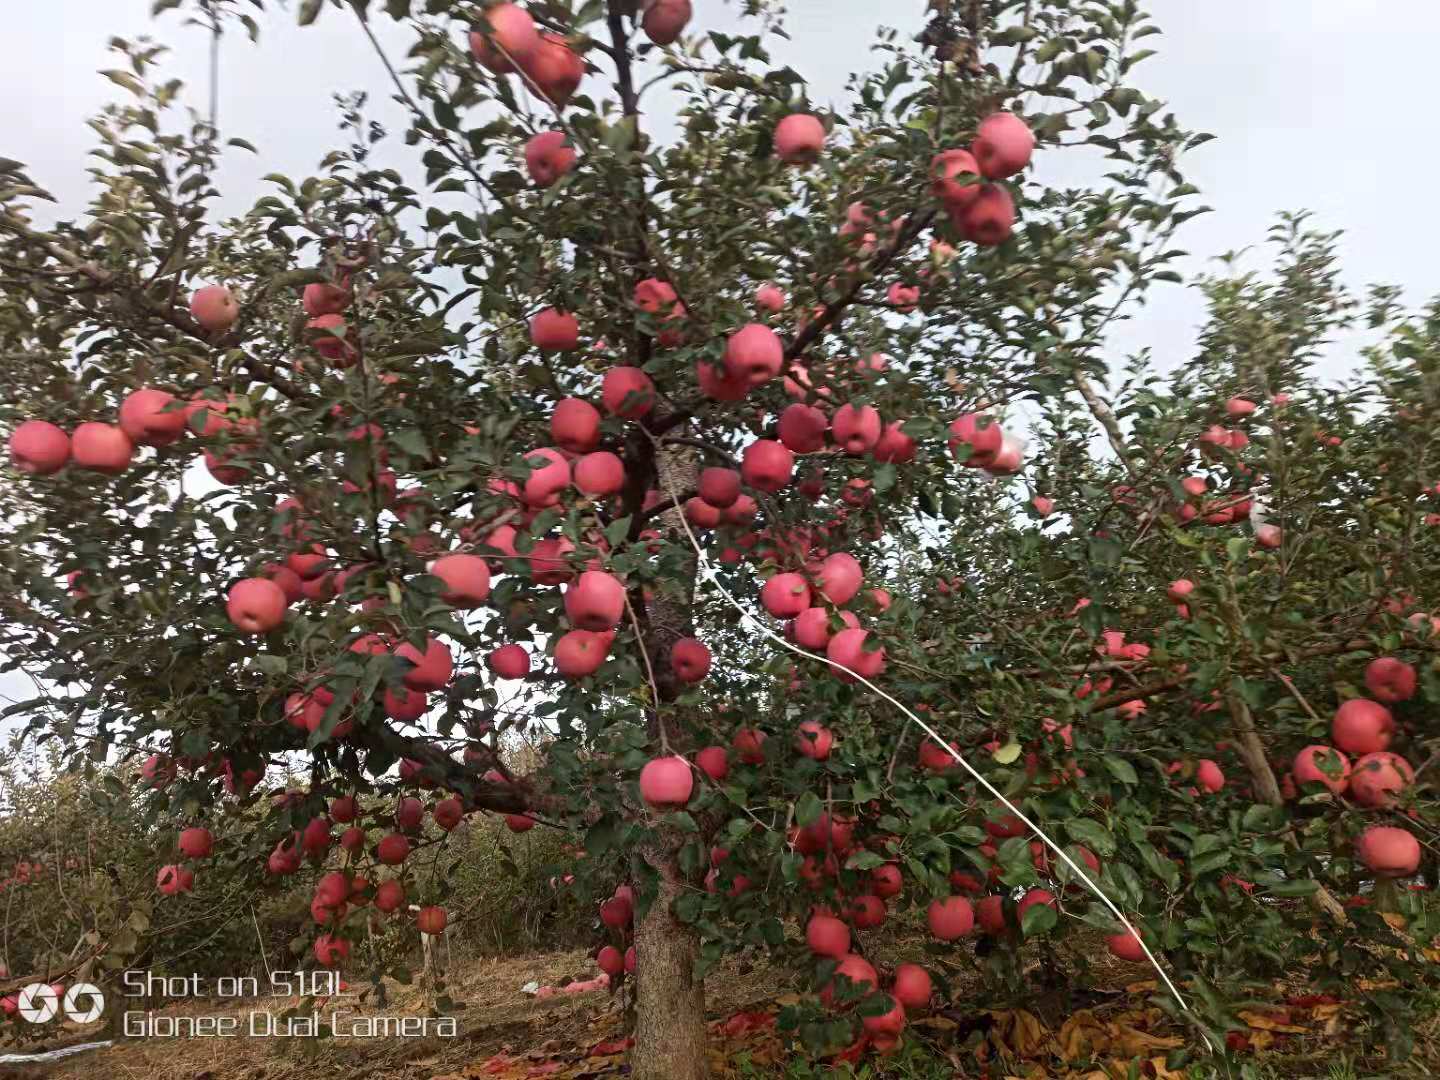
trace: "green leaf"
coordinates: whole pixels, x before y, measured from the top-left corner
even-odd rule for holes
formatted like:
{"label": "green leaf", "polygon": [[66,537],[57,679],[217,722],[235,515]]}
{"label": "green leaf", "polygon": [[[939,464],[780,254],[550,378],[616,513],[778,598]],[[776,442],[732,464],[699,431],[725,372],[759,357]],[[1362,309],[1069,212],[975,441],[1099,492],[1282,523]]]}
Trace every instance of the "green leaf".
{"label": "green leaf", "polygon": [[1026,910],[1021,923],[1022,933],[1027,937],[1045,933],[1053,929],[1058,924],[1058,914],[1054,907],[1046,903],[1036,903]]}
{"label": "green leaf", "polygon": [[298,24],[302,26],[313,24],[320,15],[323,5],[323,0],[303,0],[298,13]]}
{"label": "green leaf", "polygon": [[1139,783],[1139,778],[1133,766],[1125,759],[1113,754],[1107,754],[1103,759],[1106,768],[1119,782],[1129,785],[1135,785]]}
{"label": "green leaf", "polygon": [[796,821],[802,827],[810,825],[818,820],[823,810],[823,805],[819,797],[814,792],[806,792],[796,803]]}
{"label": "green leaf", "polygon": [[1001,765],[1009,765],[1019,758],[1023,749],[1020,743],[1012,738],[1008,743],[992,752],[992,758]]}
{"label": "green leaf", "polygon": [[1113,856],[1116,850],[1116,845],[1111,833],[1098,823],[1088,818],[1074,818],[1065,822],[1065,829],[1071,839],[1091,849],[1095,854],[1108,857]]}

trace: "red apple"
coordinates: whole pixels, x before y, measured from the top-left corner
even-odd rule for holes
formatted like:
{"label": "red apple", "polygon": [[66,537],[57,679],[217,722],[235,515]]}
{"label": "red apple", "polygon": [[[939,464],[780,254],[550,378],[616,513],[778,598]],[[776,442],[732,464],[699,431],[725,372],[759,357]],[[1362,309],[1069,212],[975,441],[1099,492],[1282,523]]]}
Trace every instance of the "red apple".
{"label": "red apple", "polygon": [[918,965],[906,963],[896,966],[891,994],[899,1004],[907,1009],[921,1009],[929,1005],[933,991],[932,980],[926,969]]}
{"label": "red apple", "polygon": [[[394,878],[383,882],[377,887],[374,900],[375,906],[378,910],[384,913],[390,913],[399,909],[405,903],[405,896],[402,883]],[[405,843],[408,852],[408,842],[402,837],[397,838]]]}
{"label": "red apple", "polygon": [[1408,877],[1418,869],[1421,853],[1420,845],[1414,836],[1406,830],[1396,827],[1373,825],[1365,829],[1357,840],[1355,846],[1356,855],[1365,866],[1378,877],[1387,878]]}
{"label": "red apple", "polygon": [[1317,744],[1305,747],[1294,758],[1291,774],[1297,784],[1312,783],[1321,784],[1337,795],[1345,789],[1351,775],[1351,764],[1345,755],[1328,746]]}
{"label": "red apple", "polygon": [[850,930],[843,921],[830,915],[822,914],[811,915],[806,927],[806,942],[812,952],[818,956],[825,956],[840,959],[847,955],[850,949]]}
{"label": "red apple", "polygon": [[578,679],[590,675],[601,666],[608,652],[608,645],[601,634],[581,629],[574,629],[562,635],[556,643],[554,655],[556,667],[560,674],[568,679]]}
{"label": "red apple", "polygon": [[527,61],[540,48],[540,36],[530,15],[517,4],[506,2],[487,7],[482,13],[486,26],[471,30],[469,40],[473,55],[483,65],[499,75],[515,71],[514,63]]}
{"label": "red apple", "polygon": [[547,308],[534,315],[530,321],[530,335],[532,343],[544,352],[574,351],[579,346],[579,332],[578,319],[572,314],[553,308]]}
{"label": "red apple", "polygon": [[19,425],[12,434],[9,441],[9,449],[12,463],[18,471],[31,475],[50,475],[62,469],[69,459],[71,448],[70,439],[62,429],[46,421],[30,420]]}
{"label": "red apple", "polygon": [[538,187],[549,187],[572,170],[576,162],[576,151],[569,143],[567,135],[562,131],[546,131],[535,135],[526,142],[524,149],[524,160],[531,179]]}
{"label": "red apple", "polygon": [[1368,663],[1364,676],[1367,689],[1375,699],[1388,705],[1396,704],[1410,699],[1414,696],[1417,686],[1416,670],[1410,664],[1393,657],[1380,657]]}
{"label": "red apple", "polygon": [[738,730],[732,739],[732,747],[745,764],[757,765],[764,763],[764,754],[763,745],[767,738],[766,733],[758,729],[746,727]]}
{"label": "red apple", "polygon": [[119,409],[118,420],[121,429],[135,444],[155,446],[169,445],[179,439],[186,429],[186,411],[180,408],[166,409],[178,401],[173,395],[159,389],[143,388],[129,394]]}
{"label": "red apple", "polygon": [[745,483],[759,490],[773,494],[782,490],[791,481],[794,459],[792,453],[781,443],[766,439],[760,439],[748,445],[743,452],[741,473]]}
{"label": "red apple", "polygon": [[1014,200],[1009,190],[1003,185],[987,184],[970,204],[951,217],[964,237],[981,246],[997,246],[1005,242],[1011,235],[1016,215]]}
{"label": "red apple", "polygon": [[1107,936],[1106,943],[1112,955],[1119,959],[1132,962],[1141,962],[1147,959],[1140,942],[1134,931],[1126,930],[1118,934]]}
{"label": "red apple", "polygon": [[118,475],[126,470],[133,459],[135,448],[130,439],[120,427],[96,422],[86,422],[77,426],[69,439],[71,455],[76,466],[111,475]]}
{"label": "red apple", "polygon": [[786,449],[794,453],[812,453],[824,448],[825,437],[830,425],[825,413],[816,407],[797,402],[790,405],[780,414],[777,431],[780,441]]}
{"label": "red apple", "polygon": [[729,774],[728,752],[723,746],[708,746],[699,751],[695,756],[696,765],[712,780],[718,782],[723,781]]}
{"label": "red apple", "polygon": [[795,573],[781,573],[770,578],[762,587],[760,597],[762,605],[772,616],[782,619],[793,618],[810,607],[811,595],[809,586],[802,575]]}
{"label": "red apple", "polygon": [[326,282],[314,282],[306,285],[302,293],[302,307],[306,314],[312,318],[327,315],[339,314],[349,306],[352,300],[352,294],[348,289]]}
{"label": "red apple", "polygon": [[981,174],[988,179],[1002,179],[1022,171],[1030,162],[1035,145],[1035,135],[1023,120],[1009,112],[997,112],[986,117],[978,126],[976,138],[971,148]]}
{"label": "red apple", "polygon": [[1364,755],[1386,750],[1394,734],[1395,724],[1391,711],[1376,702],[1362,698],[1347,700],[1337,709],[1332,722],[1332,742],[1344,752],[1356,755]]}
{"label": "red apple", "polygon": [[797,113],[788,115],[777,124],[773,138],[775,152],[781,161],[790,164],[808,164],[817,160],[823,148],[826,137],[825,127],[818,118],[809,114]]}
{"label": "red apple", "polygon": [[817,721],[803,721],[798,727],[794,742],[796,751],[803,756],[819,761],[828,759],[834,740],[832,732]]}
{"label": "red apple", "polygon": [[784,292],[773,284],[767,283],[758,287],[755,296],[755,305],[758,310],[772,314],[778,313],[783,310],[787,302]]}
{"label": "red apple", "polygon": [[606,410],[613,415],[628,419],[636,419],[649,413],[655,404],[656,397],[653,382],[647,374],[637,367],[621,365],[611,368],[605,375],[602,382],[602,402]]}
{"label": "red apple", "polygon": [[568,397],[557,402],[550,419],[550,430],[555,443],[561,448],[574,454],[583,454],[595,449],[600,440],[601,414],[594,406],[580,398]]}
{"label": "red apple", "polygon": [[213,847],[213,836],[208,829],[201,827],[192,827],[182,831],[179,836],[178,845],[180,852],[188,858],[199,859],[209,856]]}
{"label": "red apple", "polygon": [[622,460],[616,455],[606,450],[586,454],[573,464],[573,481],[576,488],[587,495],[602,497],[615,494],[623,489],[626,476]]}
{"label": "red apple", "polygon": [[212,332],[227,330],[236,322],[240,307],[227,287],[215,285],[201,287],[193,293],[190,303],[191,314],[204,330]]}
{"label": "red apple", "polygon": [[538,47],[527,58],[516,57],[516,61],[539,89],[542,96],[557,106],[564,106],[577,89],[585,73],[584,59],[570,48],[564,36],[552,33],[541,33]]}
{"label": "red apple", "polygon": [[694,778],[688,761],[680,755],[651,759],[642,769],[639,783],[641,796],[648,805],[655,808],[667,808],[683,806],[689,802],[694,789]]}
{"label": "red apple", "polygon": [[974,925],[974,910],[969,900],[958,895],[932,901],[927,910],[927,925],[932,935],[943,941],[953,941],[970,933]]}
{"label": "red apple", "polygon": [[724,363],[727,374],[734,379],[743,381],[752,386],[759,385],[772,379],[780,373],[784,362],[784,346],[773,330],[761,323],[750,323],[729,336],[724,356]]}
{"label": "red apple", "polygon": [[676,41],[692,17],[692,0],[648,0],[641,23],[642,29],[651,42],[664,47]]}
{"label": "red apple", "polygon": [[868,652],[865,647],[870,632],[857,628],[850,628],[836,633],[826,647],[826,659],[849,671],[836,669],[836,675],[844,681],[853,681],[851,672],[867,679],[874,679],[884,672],[885,664],[885,651],[883,647]]}
{"label": "red apple", "polygon": [[445,590],[441,597],[452,606],[463,608],[479,607],[488,597],[490,592],[490,571],[484,559],[467,553],[452,553],[438,558],[430,565],[429,572],[444,583]]}
{"label": "red apple", "polygon": [[274,582],[266,578],[249,578],[236,583],[230,589],[227,596],[227,616],[234,625],[243,632],[251,634],[267,633],[283,623],[287,604],[284,591]]}
{"label": "red apple", "polygon": [[670,656],[671,666],[677,676],[685,683],[698,683],[705,678],[711,668],[711,654],[704,644],[695,638],[688,637],[677,640],[672,647]]}
{"label": "red apple", "polygon": [[496,649],[487,657],[487,665],[498,677],[506,679],[516,679],[523,678],[529,673],[530,667],[529,655],[520,644],[509,644]]}
{"label": "red apple", "polygon": [[713,507],[724,509],[734,504],[740,495],[741,476],[734,469],[711,467],[703,470],[700,474],[697,488],[700,498]]}

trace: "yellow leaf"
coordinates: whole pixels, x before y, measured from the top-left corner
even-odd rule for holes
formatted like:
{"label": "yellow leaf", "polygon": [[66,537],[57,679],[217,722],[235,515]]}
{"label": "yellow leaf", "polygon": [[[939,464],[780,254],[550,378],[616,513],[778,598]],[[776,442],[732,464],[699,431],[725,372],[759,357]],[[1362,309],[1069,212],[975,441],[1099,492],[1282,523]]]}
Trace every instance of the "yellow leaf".
{"label": "yellow leaf", "polygon": [[1268,1031],[1275,1031],[1291,1033],[1308,1033],[1309,1029],[1282,1021],[1264,1013],[1252,1010],[1240,1010],[1237,1015],[1252,1028]]}

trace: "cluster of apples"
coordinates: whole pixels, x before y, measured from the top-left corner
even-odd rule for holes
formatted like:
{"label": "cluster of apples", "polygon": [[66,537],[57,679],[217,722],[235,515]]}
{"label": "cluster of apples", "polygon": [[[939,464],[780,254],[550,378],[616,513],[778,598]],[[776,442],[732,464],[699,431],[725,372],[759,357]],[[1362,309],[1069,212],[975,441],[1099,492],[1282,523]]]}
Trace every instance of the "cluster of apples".
{"label": "cluster of apples", "polygon": [[599,918],[606,930],[619,936],[624,950],[613,944],[606,944],[599,949],[595,958],[598,967],[611,982],[627,974],[633,974],[636,969],[636,951],[633,944],[627,944],[633,937],[634,892],[629,884],[620,884],[612,896],[599,904]]}
{"label": "cluster of apples", "polygon": [[1011,112],[997,112],[981,120],[971,147],[947,150],[935,156],[931,165],[931,191],[961,235],[980,246],[997,246],[1009,238],[1016,217],[1014,199],[1006,185],[994,182],[1016,175],[1029,166],[1036,142],[1034,134],[1024,121]]}

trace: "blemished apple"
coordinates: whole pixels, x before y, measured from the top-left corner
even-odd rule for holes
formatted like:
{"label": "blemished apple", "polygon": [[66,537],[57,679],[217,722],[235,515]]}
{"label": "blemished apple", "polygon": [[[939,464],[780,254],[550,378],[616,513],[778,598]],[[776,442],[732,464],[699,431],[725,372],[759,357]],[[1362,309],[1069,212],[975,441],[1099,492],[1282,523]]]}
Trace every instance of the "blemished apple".
{"label": "blemished apple", "polygon": [[553,308],[547,308],[534,315],[530,321],[530,335],[532,343],[541,350],[547,352],[573,351],[579,347],[579,325],[576,315]]}
{"label": "blemished apple", "polygon": [[641,770],[639,785],[642,798],[652,808],[672,808],[686,805],[690,800],[694,786],[694,778],[689,762],[684,758],[677,755],[651,759]]}
{"label": "blemished apple", "polygon": [[617,626],[625,611],[626,595],[624,586],[617,578],[605,571],[588,570],[581,573],[565,590],[564,607],[567,617],[574,626],[582,630],[599,631],[610,630]]}
{"label": "blemished apple", "polygon": [[570,144],[567,135],[562,131],[546,131],[535,135],[526,142],[524,149],[525,164],[532,181],[539,187],[550,187],[574,168],[577,158],[576,151]]}
{"label": "blemished apple", "polygon": [[540,36],[532,17],[517,4],[505,2],[487,8],[482,12],[486,27],[478,26],[470,32],[469,41],[472,52],[478,62],[497,74],[507,74],[515,71],[514,64],[528,60],[540,46]]}
{"label": "blemished apple", "polygon": [[903,876],[899,866],[895,863],[886,863],[872,869],[870,873],[870,888],[873,893],[883,899],[891,898],[900,894],[903,888]]}
{"label": "blemished apple", "polygon": [[1345,790],[1352,772],[1351,763],[1346,756],[1333,748],[1322,744],[1314,744],[1303,748],[1293,760],[1291,774],[1297,784],[1313,783],[1322,785],[1336,795]]}
{"label": "blemished apple", "polygon": [[652,43],[662,46],[673,44],[681,35],[692,16],[692,0],[648,0],[641,23],[642,29]]}
{"label": "blemished apple", "polygon": [[227,593],[226,615],[236,627],[244,633],[257,634],[267,633],[283,623],[287,605],[285,593],[276,583],[267,578],[249,578],[235,583]]}
{"label": "blemished apple", "polygon": [[1379,703],[1363,698],[1354,698],[1341,704],[1334,715],[1332,722],[1332,741],[1335,746],[1349,754],[1360,756],[1386,750],[1394,734],[1395,722],[1389,709]]}
{"label": "blemished apple", "polygon": [[27,420],[15,428],[9,440],[9,450],[12,463],[16,469],[29,475],[52,475],[64,467],[70,457],[71,445],[69,436],[57,425],[42,420]]}
{"label": "blemished apple", "polygon": [[155,388],[141,388],[128,395],[120,407],[117,418],[121,430],[136,444],[154,446],[171,445],[185,433],[186,411],[180,408],[166,409],[178,400],[170,393]]}
{"label": "blemished apple", "polygon": [[975,139],[971,147],[981,175],[992,180],[1009,177],[1023,170],[1030,162],[1035,146],[1035,137],[1028,125],[1012,112],[998,112],[990,115],[980,122]]}
{"label": "blemished apple", "polygon": [[686,637],[677,640],[672,647],[670,655],[671,666],[677,677],[686,683],[694,684],[704,680],[711,667],[711,655],[709,649],[700,641],[692,637]]}
{"label": "blemished apple", "polygon": [[649,413],[655,404],[656,396],[653,382],[647,374],[637,367],[621,365],[607,371],[602,382],[602,405],[612,415],[627,419],[637,419]]}
{"label": "blemished apple", "polygon": [[1396,806],[1400,796],[1414,781],[1415,774],[1408,761],[1399,755],[1385,751],[1365,755],[1356,761],[1350,773],[1349,791],[1356,804],[1373,809],[1388,809]]}
{"label": "blemished apple", "polygon": [[793,475],[794,457],[790,450],[779,442],[767,439],[759,439],[749,444],[743,452],[741,474],[745,483],[758,490],[774,494],[784,489],[789,483]]}
{"label": "blemished apple", "polygon": [[162,866],[156,876],[156,886],[159,892],[167,896],[172,896],[192,891],[194,879],[193,872],[187,868],[176,864]]}
{"label": "blemished apple", "polygon": [[776,127],[773,138],[775,153],[780,160],[788,164],[809,164],[817,160],[822,152],[826,138],[826,130],[819,118],[811,114],[795,113],[782,118]]}
{"label": "blemished apple", "polygon": [[203,286],[193,293],[190,302],[190,310],[192,315],[202,328],[212,333],[229,329],[236,321],[240,313],[239,305],[228,288],[217,285]]}
{"label": "blemished apple", "polygon": [[95,422],[85,422],[77,426],[70,437],[71,458],[76,466],[109,475],[117,475],[124,472],[131,464],[136,449],[131,440],[119,426]]}
{"label": "blemished apple", "polygon": [[833,733],[818,721],[808,720],[798,725],[794,741],[796,750],[800,755],[819,761],[824,761],[829,757],[834,741]]}

